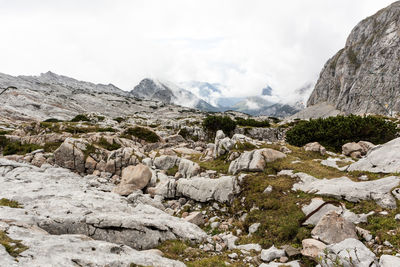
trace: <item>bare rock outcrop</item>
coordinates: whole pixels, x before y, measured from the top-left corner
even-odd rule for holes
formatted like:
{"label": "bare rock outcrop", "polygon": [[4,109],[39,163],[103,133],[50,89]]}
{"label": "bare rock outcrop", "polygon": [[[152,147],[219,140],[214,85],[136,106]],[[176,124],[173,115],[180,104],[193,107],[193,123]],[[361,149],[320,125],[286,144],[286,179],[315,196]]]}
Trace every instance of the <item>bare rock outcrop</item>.
{"label": "bare rock outcrop", "polygon": [[395,112],[400,111],[400,105],[399,90],[395,89],[400,82],[400,77],[397,75],[399,67],[399,62],[397,57],[400,52],[400,45],[399,24],[398,17],[400,13],[400,2],[397,1],[360,22],[352,31],[347,40],[344,48],[338,52],[326,63],[321,73],[318,81],[308,101],[307,106],[312,106],[324,102],[332,105],[337,109],[346,113],[354,113],[358,114],[371,113],[375,113],[387,115],[391,115]]}

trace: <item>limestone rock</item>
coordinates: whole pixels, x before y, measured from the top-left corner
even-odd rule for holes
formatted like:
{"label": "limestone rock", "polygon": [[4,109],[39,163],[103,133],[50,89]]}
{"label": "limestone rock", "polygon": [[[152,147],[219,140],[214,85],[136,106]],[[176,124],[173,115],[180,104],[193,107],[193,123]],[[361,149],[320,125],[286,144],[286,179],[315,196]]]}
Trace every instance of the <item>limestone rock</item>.
{"label": "limestone rock", "polygon": [[155,247],[165,240],[177,238],[199,242],[205,238],[206,234],[198,227],[179,218],[173,217],[158,209],[148,205],[140,204],[134,205],[129,203],[127,199],[116,194],[103,191],[91,185],[92,179],[103,179],[95,176],[88,176],[82,177],[63,168],[50,167],[45,169],[38,168],[31,165],[18,163],[0,158],[0,198],[5,198],[17,201],[23,205],[24,209],[14,209],[7,207],[0,207],[0,220],[12,220],[37,225],[51,234],[59,235],[66,234],[81,234],[90,236],[94,239],[115,243],[124,244],[136,249],[146,249]]}
{"label": "limestone rock", "polygon": [[[332,58],[328,60],[323,69],[312,93],[307,103],[307,107],[325,102],[332,105],[337,109],[347,114],[366,114],[368,113],[390,115],[400,110],[400,104],[399,91],[394,89],[394,85],[400,84],[400,77],[396,74],[399,67],[399,62],[395,56],[399,53],[400,36],[398,33],[398,28],[397,19],[400,13],[400,2],[397,1],[389,6],[379,11],[375,14],[363,20],[355,26],[348,37],[344,48],[337,52]],[[379,87],[379,91],[374,89]]]}
{"label": "limestone rock", "polygon": [[158,169],[165,170],[167,170],[179,164],[180,160],[180,158],[176,156],[174,156],[162,155],[164,156],[156,157],[153,162],[154,166]]}
{"label": "limestone rock", "polygon": [[323,253],[326,247],[326,245],[320,241],[313,239],[305,239],[303,240],[302,241],[302,247],[301,254],[304,256],[315,258],[317,258],[320,253]]}
{"label": "limestone rock", "polygon": [[214,159],[220,157],[220,156],[225,154],[230,151],[233,147],[235,143],[235,142],[228,137],[225,137],[225,135],[222,130],[218,130],[216,134],[215,141],[215,148],[213,154]]}
{"label": "limestone rock", "polygon": [[382,145],[377,146],[369,150],[368,154],[363,158],[349,166],[348,171],[365,171],[377,173],[395,173],[400,172],[400,137]]}
{"label": "limestone rock", "polygon": [[273,246],[268,249],[263,249],[261,252],[261,260],[265,262],[269,262],[274,260],[275,259],[282,257],[286,255],[284,250],[282,249],[278,249],[274,246]]}
{"label": "limestone rock", "polygon": [[200,167],[198,164],[187,159],[181,159],[179,164],[178,171],[184,178],[189,178],[198,175],[200,172]]}
{"label": "limestone rock", "polygon": [[342,146],[342,153],[347,156],[349,156],[354,153],[356,152],[360,152],[360,156],[363,149],[358,143],[352,142],[351,143],[347,143]]}
{"label": "limestone rock", "polygon": [[400,266],[400,258],[395,256],[387,255],[382,255],[379,261],[380,267],[385,267]]}
{"label": "limestone rock", "polygon": [[[7,231],[10,237],[17,240],[21,240],[28,248],[17,257],[18,262],[9,260],[9,257],[0,257],[0,266],[15,267],[22,266],[91,266],[95,267],[110,266],[127,266],[134,264],[145,266],[169,266],[182,267],[186,264],[165,258],[150,250],[146,251],[138,251],[125,245],[115,244],[103,241],[94,240],[87,236],[66,234],[64,235],[51,235],[36,227],[16,226],[10,225]],[[0,244],[0,256],[2,252],[2,247]]]}
{"label": "limestone rock", "polygon": [[261,149],[250,151],[246,151],[241,154],[240,157],[233,161],[231,163],[229,167],[229,173],[236,174],[241,171],[248,171],[259,172],[265,169],[267,163],[275,161],[275,160],[285,158],[286,154],[282,153],[282,152],[271,149],[265,148],[266,149]]}
{"label": "limestone rock", "polygon": [[329,244],[338,243],[348,238],[353,238],[357,239],[357,234],[355,226],[351,223],[345,220],[340,214],[335,211],[330,211],[322,217],[311,233],[314,238],[322,241]]}
{"label": "limestone rock", "polygon": [[191,212],[188,216],[184,218],[185,221],[198,225],[200,225],[199,226],[204,224],[204,220],[203,215],[201,212]]}
{"label": "limestone rock", "polygon": [[320,261],[321,267],[333,267],[338,265],[346,267],[365,267],[378,266],[375,254],[370,251],[363,243],[358,240],[353,238],[349,238],[340,242],[340,243],[329,245],[324,252],[320,253],[321,260]]}
{"label": "limestone rock", "polygon": [[212,179],[200,177],[194,177],[190,179],[179,179],[176,183],[176,194],[185,196],[197,201],[201,202],[205,202],[213,200],[223,203],[230,203],[233,199],[235,195],[239,192],[240,188],[236,177],[232,176],[224,176],[217,179]]}
{"label": "limestone rock", "polygon": [[291,262],[281,263],[275,262],[271,262],[267,264],[266,263],[262,263],[259,267],[300,267],[300,265],[298,261],[289,261]]}
{"label": "limestone rock", "polygon": [[396,203],[395,198],[391,195],[391,190],[399,185],[400,181],[400,177],[393,176],[387,177],[377,180],[361,182],[353,182],[350,178],[345,177],[330,179],[318,179],[310,175],[303,173],[297,173],[292,176],[300,179],[299,181],[293,185],[293,190],[300,190],[308,193],[312,193],[317,195],[334,197],[340,199],[344,199],[351,202],[358,202],[362,200],[375,200],[379,206],[386,208],[396,208]]}
{"label": "limestone rock", "polygon": [[152,174],[148,166],[141,164],[134,166],[128,166],[122,170],[122,177],[121,181],[119,185],[113,189],[113,193],[114,192],[121,195],[126,196],[130,194],[135,190],[139,189],[143,189],[149,182],[152,176]]}
{"label": "limestone rock", "polygon": [[67,138],[62,144],[54,153],[55,163],[60,166],[72,170],[76,170],[77,172],[84,173],[85,171],[85,156],[83,152],[86,148],[87,143],[82,140],[71,138]]}
{"label": "limestone rock", "polygon": [[319,154],[324,155],[326,154],[326,150],[325,147],[324,147],[317,142],[312,142],[314,143],[309,143],[307,144],[303,147],[305,151],[309,151],[321,153]]}

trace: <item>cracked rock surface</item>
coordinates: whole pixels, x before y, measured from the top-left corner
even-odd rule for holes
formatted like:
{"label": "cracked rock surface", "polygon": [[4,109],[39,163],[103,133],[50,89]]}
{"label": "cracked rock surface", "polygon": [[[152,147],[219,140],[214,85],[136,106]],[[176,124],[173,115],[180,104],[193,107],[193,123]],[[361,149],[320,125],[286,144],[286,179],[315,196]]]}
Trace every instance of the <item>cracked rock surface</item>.
{"label": "cracked rock surface", "polygon": [[178,238],[186,240],[198,242],[204,239],[206,235],[199,227],[180,218],[171,216],[154,207],[140,203],[135,206],[129,203],[127,199],[113,193],[101,191],[96,187],[96,183],[91,183],[92,176],[82,177],[66,169],[53,167],[43,168],[38,168],[31,165],[18,163],[0,158],[0,198],[5,198],[17,201],[23,205],[24,209],[11,209],[4,207],[0,207],[0,221],[16,221],[36,225],[51,234],[59,235],[66,234],[79,234],[86,235],[94,239],[127,245],[136,249],[146,249],[153,248],[165,240]]}

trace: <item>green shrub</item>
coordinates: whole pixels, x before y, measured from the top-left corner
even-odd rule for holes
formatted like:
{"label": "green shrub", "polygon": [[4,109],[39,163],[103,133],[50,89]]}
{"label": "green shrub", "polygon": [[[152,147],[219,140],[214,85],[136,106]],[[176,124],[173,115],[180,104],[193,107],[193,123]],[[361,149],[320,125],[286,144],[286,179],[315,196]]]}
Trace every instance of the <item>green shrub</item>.
{"label": "green shrub", "polygon": [[313,142],[317,142],[329,149],[336,151],[340,151],[343,144],[350,142],[357,142],[361,140],[365,141],[369,141],[375,144],[381,144],[389,141],[395,138],[397,133],[396,124],[379,117],[373,116],[367,116],[363,117],[355,115],[350,115],[348,116],[342,116],[332,117],[307,121],[301,121],[286,133],[286,140],[289,144],[297,146],[303,146],[308,143]]}
{"label": "green shrub", "polygon": [[171,169],[166,170],[166,174],[169,176],[175,176],[175,175],[178,171],[178,166],[174,166],[174,167],[169,168]]}
{"label": "green shrub", "polygon": [[132,136],[136,137],[147,142],[152,143],[158,142],[160,139],[160,137],[154,132],[146,128],[145,128],[137,126],[135,127],[126,129],[121,137],[133,138],[132,137]]}
{"label": "green shrub", "polygon": [[44,122],[50,122],[54,123],[59,122],[63,122],[63,121],[56,118],[50,118],[43,121]]}
{"label": "green shrub", "polygon": [[97,144],[98,145],[108,150],[109,151],[117,150],[117,149],[121,148],[121,145],[117,143],[114,143],[114,141],[111,145],[105,138],[102,137]]}
{"label": "green shrub", "polygon": [[46,142],[43,148],[45,151],[46,152],[53,152],[61,146],[62,142],[48,142],[47,144]]}
{"label": "green shrub", "polygon": [[236,120],[236,124],[240,126],[244,126],[259,127],[270,127],[270,122],[267,120],[262,121],[258,121],[254,119],[245,119],[238,117],[236,117],[235,120]]}
{"label": "green shrub", "polygon": [[231,135],[234,130],[235,130],[236,126],[236,122],[229,117],[227,116],[221,117],[223,116],[207,116],[203,121],[203,127],[205,131],[206,131],[209,138],[214,138],[218,130],[222,130],[226,135]]}
{"label": "green shrub", "polygon": [[89,122],[90,120],[87,116],[83,114],[78,114],[80,115],[76,115],[72,120],[71,118],[71,122],[78,122],[85,121]]}
{"label": "green shrub", "polygon": [[[38,145],[34,144],[23,144],[20,142],[9,142],[6,140],[5,146],[2,147],[3,153],[4,156],[9,155],[17,154],[22,155],[29,153],[33,151],[42,148]],[[0,145],[1,147],[3,143],[4,145],[3,141],[0,141]]]}
{"label": "green shrub", "polygon": [[185,139],[187,139],[191,136],[190,135],[187,129],[186,128],[182,128],[178,133],[180,135]]}
{"label": "green shrub", "polygon": [[21,208],[22,206],[16,201],[10,200],[5,198],[1,198],[3,199],[0,199],[0,206],[7,206],[13,208]]}
{"label": "green shrub", "polygon": [[12,131],[0,130],[0,135],[5,135],[10,133]]}

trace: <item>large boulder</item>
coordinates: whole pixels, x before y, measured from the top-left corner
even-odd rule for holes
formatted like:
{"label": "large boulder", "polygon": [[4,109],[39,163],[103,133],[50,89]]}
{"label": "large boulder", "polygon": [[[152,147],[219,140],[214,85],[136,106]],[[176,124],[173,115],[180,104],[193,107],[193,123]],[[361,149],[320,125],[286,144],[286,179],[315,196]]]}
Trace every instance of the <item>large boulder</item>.
{"label": "large boulder", "polygon": [[13,239],[20,240],[28,248],[14,259],[4,250],[2,245],[0,245],[0,266],[8,267],[41,266],[91,266],[95,267],[108,266],[160,266],[183,267],[186,265],[178,261],[168,259],[161,256],[154,250],[149,250],[139,251],[125,245],[95,240],[87,236],[74,234],[56,235],[52,235],[41,229],[35,226],[30,226],[19,223],[10,223],[10,225],[6,225],[8,236]]}
{"label": "large boulder", "polygon": [[167,170],[179,164],[180,160],[180,158],[176,156],[162,155],[163,156],[156,157],[153,162],[154,166],[158,169],[165,170]]}
{"label": "large boulder", "polygon": [[72,170],[74,170],[80,173],[85,173],[85,155],[83,151],[85,151],[87,147],[88,143],[82,139],[68,138],[61,144],[59,148],[54,151],[54,155],[55,163],[60,166]]}
{"label": "large boulder", "polygon": [[331,244],[340,242],[348,238],[357,238],[357,234],[356,229],[353,223],[349,222],[343,218],[340,214],[335,211],[330,211],[322,217],[311,233],[314,239],[318,239],[324,242],[324,243]]}
{"label": "large boulder", "polygon": [[235,194],[239,193],[240,187],[237,178],[233,176],[224,176],[217,179],[213,179],[200,177],[194,177],[190,179],[179,179],[176,183],[176,194],[188,197],[194,200],[201,202],[205,202],[214,200],[223,203],[227,203],[231,202],[234,198]]}
{"label": "large boulder", "polygon": [[225,135],[222,130],[218,130],[216,134],[215,140],[214,145],[215,143],[215,148],[213,154],[214,159],[219,157],[229,152],[234,146],[235,142],[228,137],[225,137]]}
{"label": "large boulder", "polygon": [[31,165],[18,163],[0,158],[0,198],[5,198],[17,201],[24,207],[20,209],[15,209],[7,207],[0,207],[0,221],[17,221],[36,225],[53,235],[74,234],[82,234],[98,240],[127,245],[136,249],[147,249],[156,247],[163,241],[173,239],[181,239],[196,242],[201,241],[207,236],[199,227],[180,218],[171,216],[161,210],[145,204],[130,203],[126,198],[110,192],[112,187],[105,184],[101,185],[103,179],[92,175],[82,177],[63,168],[47,167],[43,169],[35,167]]}
{"label": "large boulder", "polygon": [[374,200],[379,205],[384,208],[388,208],[393,209],[397,207],[396,201],[391,192],[393,188],[399,186],[400,181],[400,177],[394,176],[387,177],[377,180],[361,182],[355,182],[346,177],[330,179],[319,179],[304,173],[297,173],[292,176],[299,179],[299,181],[293,185],[292,190],[300,190],[307,193],[312,193],[317,195],[333,197],[340,199],[344,199],[351,202],[358,202],[364,200]]}
{"label": "large boulder", "polygon": [[363,243],[358,240],[353,238],[349,238],[340,242],[336,244],[329,245],[324,251],[319,254],[320,260],[319,260],[321,267],[333,267],[337,266],[350,267],[367,267],[378,266],[377,261],[375,254],[370,251]]}
{"label": "large boulder", "polygon": [[240,157],[231,162],[229,169],[229,173],[236,174],[241,171],[247,171],[260,172],[264,170],[266,166],[266,163],[269,163],[279,159],[285,158],[287,156],[283,153],[272,149],[264,148],[266,149],[261,149],[250,151],[246,151],[241,154]]}
{"label": "large boulder", "polygon": [[307,151],[317,152],[321,154],[321,155],[325,155],[326,154],[326,150],[325,147],[324,147],[317,142],[311,142],[313,143],[309,143],[303,146],[304,150]]}
{"label": "large boulder", "polygon": [[320,241],[313,239],[309,238],[311,239],[306,239],[302,240],[302,247],[301,254],[304,256],[315,258],[317,258],[319,254],[323,252],[325,250],[326,246],[325,244]]}
{"label": "large boulder", "polygon": [[285,250],[281,249],[278,249],[274,246],[273,246],[268,249],[263,249],[261,252],[261,260],[265,262],[269,262],[281,257],[283,257],[286,255]]}
{"label": "large boulder", "polygon": [[363,149],[358,143],[352,142],[351,143],[347,143],[342,146],[342,153],[347,156],[350,156],[354,158],[358,158],[361,157],[361,153]]}
{"label": "large boulder", "polygon": [[187,159],[181,159],[179,164],[178,171],[184,178],[189,178],[198,175],[200,172],[200,166],[196,163]]}
{"label": "large boulder", "polygon": [[127,196],[136,190],[145,188],[152,177],[152,173],[147,165],[139,164],[135,166],[128,166],[122,170],[122,177],[120,184],[113,189],[113,192],[125,196]]}
{"label": "large boulder", "polygon": [[387,143],[371,148],[366,156],[358,161],[350,165],[347,170],[350,171],[366,171],[376,173],[396,173],[400,172],[400,138],[397,138]]}
{"label": "large boulder", "polygon": [[400,258],[395,256],[389,255],[382,255],[379,261],[380,267],[385,267],[400,266]]}

